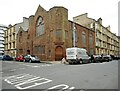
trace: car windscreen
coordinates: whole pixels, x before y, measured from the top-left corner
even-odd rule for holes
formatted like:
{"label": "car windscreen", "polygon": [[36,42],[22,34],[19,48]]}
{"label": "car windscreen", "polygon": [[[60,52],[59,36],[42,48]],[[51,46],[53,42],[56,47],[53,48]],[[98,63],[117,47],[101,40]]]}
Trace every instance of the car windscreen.
{"label": "car windscreen", "polygon": [[11,57],[8,55],[6,55],[6,57]]}

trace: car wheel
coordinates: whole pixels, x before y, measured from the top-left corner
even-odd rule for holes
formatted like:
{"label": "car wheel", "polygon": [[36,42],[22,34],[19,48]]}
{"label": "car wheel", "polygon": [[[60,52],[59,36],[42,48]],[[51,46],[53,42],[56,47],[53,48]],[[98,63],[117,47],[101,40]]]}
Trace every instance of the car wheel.
{"label": "car wheel", "polygon": [[29,62],[32,63],[32,60],[30,58]]}
{"label": "car wheel", "polygon": [[92,60],[89,60],[88,63],[92,63]]}
{"label": "car wheel", "polygon": [[22,61],[25,62],[25,59]]}

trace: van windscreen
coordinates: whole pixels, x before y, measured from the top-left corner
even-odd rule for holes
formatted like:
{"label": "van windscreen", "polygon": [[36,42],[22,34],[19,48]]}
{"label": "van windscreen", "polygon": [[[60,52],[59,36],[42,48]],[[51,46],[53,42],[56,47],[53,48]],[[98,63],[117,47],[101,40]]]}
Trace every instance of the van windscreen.
{"label": "van windscreen", "polygon": [[79,54],[83,55],[87,55],[86,51],[78,51]]}
{"label": "van windscreen", "polygon": [[74,51],[68,51],[67,54],[70,55],[74,55],[75,54]]}

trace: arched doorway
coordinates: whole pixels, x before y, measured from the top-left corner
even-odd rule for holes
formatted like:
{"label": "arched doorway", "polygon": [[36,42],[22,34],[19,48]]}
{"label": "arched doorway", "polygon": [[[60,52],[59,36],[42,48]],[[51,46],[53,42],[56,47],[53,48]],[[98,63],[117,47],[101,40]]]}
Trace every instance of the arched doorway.
{"label": "arched doorway", "polygon": [[57,46],[55,50],[55,60],[62,60],[63,56],[63,48],[61,46]]}

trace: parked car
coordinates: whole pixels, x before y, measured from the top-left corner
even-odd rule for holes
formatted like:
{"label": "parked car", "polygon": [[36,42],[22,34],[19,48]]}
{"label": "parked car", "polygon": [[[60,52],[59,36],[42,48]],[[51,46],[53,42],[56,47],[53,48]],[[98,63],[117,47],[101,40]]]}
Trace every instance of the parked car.
{"label": "parked car", "polygon": [[21,55],[17,57],[14,59],[17,61],[24,61],[24,59],[25,59],[23,55]]}
{"label": "parked car", "polygon": [[119,59],[119,55],[110,55],[113,60],[118,60]]}
{"label": "parked car", "polygon": [[9,60],[10,61],[14,59],[8,55],[4,55],[2,59],[3,60]]}
{"label": "parked car", "polygon": [[114,55],[110,55],[113,61],[114,59],[115,61],[115,56]]}
{"label": "parked car", "polygon": [[15,61],[19,61],[19,56],[15,58]]}
{"label": "parked car", "polygon": [[103,62],[107,62],[112,61],[112,57],[109,55],[102,55],[102,60]]}
{"label": "parked car", "polygon": [[101,55],[91,55],[91,60],[93,63],[102,62],[102,58]]}
{"label": "parked car", "polygon": [[114,58],[115,60],[119,60],[120,59],[120,55],[115,55]]}
{"label": "parked car", "polygon": [[4,55],[0,55],[0,60],[2,60],[3,56]]}
{"label": "parked car", "polygon": [[120,55],[118,55],[118,60],[120,60]]}
{"label": "parked car", "polygon": [[37,56],[33,55],[28,55],[24,56],[24,62],[32,62],[30,63],[35,62],[40,62],[40,60]]}

